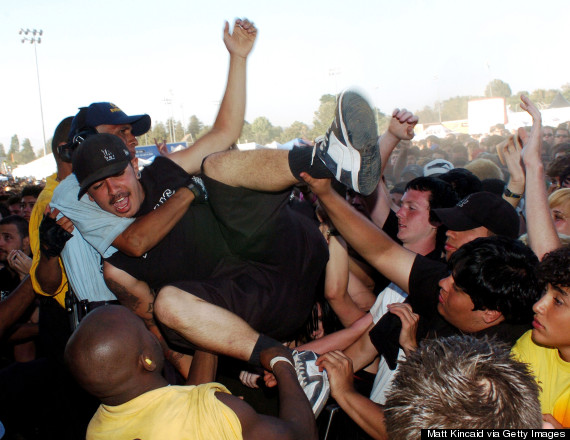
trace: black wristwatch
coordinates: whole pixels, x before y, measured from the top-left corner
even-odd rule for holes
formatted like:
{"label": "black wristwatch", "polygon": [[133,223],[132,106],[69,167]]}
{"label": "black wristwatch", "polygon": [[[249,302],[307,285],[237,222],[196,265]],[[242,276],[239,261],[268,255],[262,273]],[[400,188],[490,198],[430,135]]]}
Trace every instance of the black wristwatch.
{"label": "black wristwatch", "polygon": [[518,199],[522,198],[522,194],[517,194],[510,191],[508,187],[505,187],[504,192],[503,194],[507,197]]}

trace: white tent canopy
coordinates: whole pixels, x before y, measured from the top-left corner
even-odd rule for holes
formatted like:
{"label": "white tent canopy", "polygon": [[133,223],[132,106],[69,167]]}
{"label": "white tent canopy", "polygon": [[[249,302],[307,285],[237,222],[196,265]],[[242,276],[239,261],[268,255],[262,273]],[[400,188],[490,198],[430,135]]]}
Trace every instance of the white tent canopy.
{"label": "white tent canopy", "polygon": [[25,178],[32,177],[38,180],[45,178],[57,171],[56,163],[52,153],[26,164],[19,166],[12,171],[12,175],[17,178]]}

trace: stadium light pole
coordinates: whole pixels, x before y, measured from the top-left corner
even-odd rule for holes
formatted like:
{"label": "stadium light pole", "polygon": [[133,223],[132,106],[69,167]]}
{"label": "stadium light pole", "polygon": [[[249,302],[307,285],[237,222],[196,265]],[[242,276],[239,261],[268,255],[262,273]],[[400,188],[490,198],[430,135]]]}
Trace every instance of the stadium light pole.
{"label": "stadium light pole", "polygon": [[[21,44],[29,41],[34,47],[37,79],[39,95],[40,109],[42,124],[43,139],[43,143],[44,157],[47,153],[46,148],[46,143],[45,128],[43,110],[41,90],[39,71],[37,54],[37,50],[36,46],[41,43],[42,40],[43,30],[39,30],[33,29],[34,30],[20,28],[19,35],[24,35],[21,40]],[[30,34],[30,37],[27,36]]]}

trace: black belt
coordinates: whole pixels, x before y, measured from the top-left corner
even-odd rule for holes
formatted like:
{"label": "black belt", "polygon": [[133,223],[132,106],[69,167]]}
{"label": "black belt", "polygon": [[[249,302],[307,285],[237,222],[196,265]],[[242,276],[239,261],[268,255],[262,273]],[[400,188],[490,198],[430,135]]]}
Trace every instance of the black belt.
{"label": "black belt", "polygon": [[120,305],[120,302],[117,300],[112,300],[108,301],[102,301],[88,302],[88,310],[91,311],[99,307],[109,305]]}
{"label": "black belt", "polygon": [[95,309],[102,306],[111,305],[120,305],[120,302],[117,300],[99,301],[92,301],[84,300],[78,301],[73,293],[68,304],[66,297],[66,307],[69,313],[70,319],[70,324],[73,331],[82,319],[90,312]]}
{"label": "black belt", "polygon": [[118,305],[121,303],[117,300],[105,301],[94,301],[82,300],[77,303],[78,322],[80,322],[86,315],[95,309],[99,307],[114,304]]}

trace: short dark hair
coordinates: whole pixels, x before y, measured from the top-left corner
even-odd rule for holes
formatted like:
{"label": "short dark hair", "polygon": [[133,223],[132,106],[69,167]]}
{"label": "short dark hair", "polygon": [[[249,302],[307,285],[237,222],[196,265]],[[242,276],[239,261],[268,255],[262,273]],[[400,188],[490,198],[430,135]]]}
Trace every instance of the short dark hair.
{"label": "short dark hair", "polygon": [[[430,192],[429,200],[429,221],[435,224],[440,224],[439,220],[432,209],[446,208],[450,208],[456,205],[459,200],[457,195],[450,184],[438,178],[437,177],[419,177],[412,180],[406,185],[405,191],[411,189],[423,192]],[[436,238],[436,248],[442,247],[446,239],[446,233],[447,229],[442,224],[438,228]]]}
{"label": "short dark hair", "polygon": [[469,295],[474,305],[474,310],[493,310],[500,311],[505,318],[505,321],[513,324],[531,323],[533,315],[532,306],[540,297],[544,289],[536,274],[538,259],[531,249],[518,240],[502,236],[494,236],[476,239],[460,247],[451,257],[449,261],[455,285]]}
{"label": "short dark hair", "polygon": [[554,147],[551,153],[552,157],[556,156],[557,154],[562,153],[567,156],[570,152],[570,143],[566,142],[558,144],[556,147]]}
{"label": "short dark hair", "polygon": [[570,167],[570,156],[566,155],[553,160],[548,166],[546,170],[546,175],[552,178],[556,178],[561,176],[566,168]]}
{"label": "short dark hair", "polygon": [[537,269],[537,274],[542,283],[560,287],[570,287],[570,245],[566,245],[550,252],[544,256]]}
{"label": "short dark hair", "polygon": [[11,215],[9,208],[7,207],[5,203],[0,203],[0,219],[4,218]]}
{"label": "short dark hair", "polygon": [[21,196],[22,198],[26,196],[32,196],[36,198],[36,200],[43,189],[41,186],[37,185],[27,185],[22,189]]}
{"label": "short dark hair", "polygon": [[0,220],[0,225],[9,225],[11,224],[16,226],[21,239],[23,239],[29,236],[29,226],[28,221],[21,217],[17,215],[10,215]]}
{"label": "short dark hair", "polygon": [[444,429],[457,428],[488,429],[517,428],[540,429],[542,425],[542,415],[539,400],[539,388],[531,373],[529,366],[513,358],[507,345],[492,339],[462,335],[423,341],[418,349],[401,362],[387,397],[384,413],[389,438],[398,440],[419,439],[421,429]]}
{"label": "short dark hair", "polygon": [[62,143],[66,143],[68,139],[72,123],[74,116],[70,116],[65,118],[59,123],[54,132],[52,140],[52,152],[56,161],[61,160],[58,151],[57,147]]}
{"label": "short dark hair", "polygon": [[14,196],[10,196],[6,202],[8,206],[10,206],[16,204],[20,204],[21,202],[21,196],[19,195],[12,195]]}

